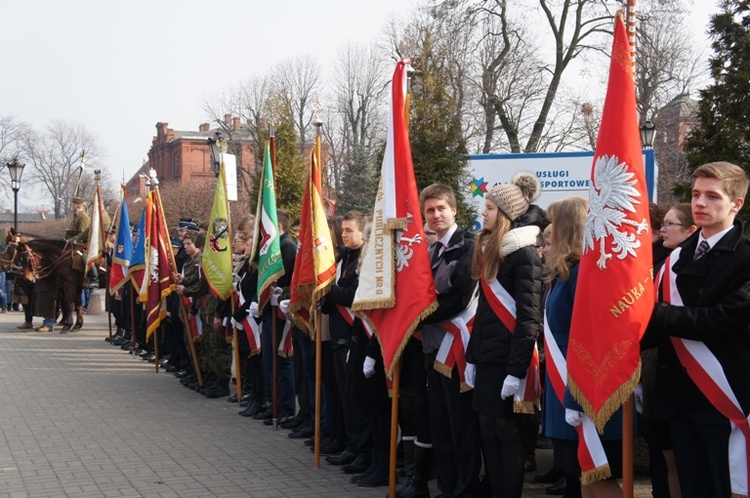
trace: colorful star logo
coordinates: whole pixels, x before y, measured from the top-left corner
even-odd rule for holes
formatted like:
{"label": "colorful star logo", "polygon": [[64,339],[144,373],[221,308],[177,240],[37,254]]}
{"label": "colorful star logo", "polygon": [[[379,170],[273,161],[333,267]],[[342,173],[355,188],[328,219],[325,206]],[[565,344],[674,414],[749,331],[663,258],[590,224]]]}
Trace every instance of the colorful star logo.
{"label": "colorful star logo", "polygon": [[477,196],[482,197],[487,193],[488,182],[484,181],[484,177],[478,179],[474,177],[470,183],[470,187],[471,191],[473,197]]}

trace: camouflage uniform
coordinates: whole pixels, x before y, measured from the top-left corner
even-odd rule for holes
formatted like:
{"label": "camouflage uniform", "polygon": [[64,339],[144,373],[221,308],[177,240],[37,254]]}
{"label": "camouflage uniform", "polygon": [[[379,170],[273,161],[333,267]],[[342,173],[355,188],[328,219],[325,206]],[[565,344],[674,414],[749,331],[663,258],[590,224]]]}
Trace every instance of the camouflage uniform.
{"label": "camouflage uniform", "polygon": [[[206,291],[202,291],[200,266],[201,262],[201,252],[199,252],[183,265],[183,279],[182,284],[184,287],[183,295],[192,299],[191,309],[187,311],[194,315],[200,312],[199,304]],[[204,333],[199,340],[195,342],[195,350],[198,357],[199,369],[206,370],[204,362],[203,345],[205,337],[205,328]]]}

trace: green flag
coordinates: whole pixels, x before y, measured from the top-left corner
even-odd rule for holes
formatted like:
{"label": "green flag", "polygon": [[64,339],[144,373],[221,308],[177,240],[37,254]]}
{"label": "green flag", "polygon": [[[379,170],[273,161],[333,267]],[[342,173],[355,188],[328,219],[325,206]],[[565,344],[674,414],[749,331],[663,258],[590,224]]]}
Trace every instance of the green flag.
{"label": "green flag", "polygon": [[257,290],[259,310],[264,308],[268,301],[271,284],[285,273],[283,262],[280,250],[280,236],[278,226],[275,193],[274,179],[269,146],[265,147],[264,162],[259,192],[254,238],[255,250],[254,261],[258,269],[258,286]]}
{"label": "green flag", "polygon": [[204,248],[202,255],[201,267],[213,295],[223,300],[228,298],[231,294],[233,280],[232,276],[233,270],[231,244],[229,237],[229,219],[225,188],[224,168],[222,167],[218,178],[212,210]]}

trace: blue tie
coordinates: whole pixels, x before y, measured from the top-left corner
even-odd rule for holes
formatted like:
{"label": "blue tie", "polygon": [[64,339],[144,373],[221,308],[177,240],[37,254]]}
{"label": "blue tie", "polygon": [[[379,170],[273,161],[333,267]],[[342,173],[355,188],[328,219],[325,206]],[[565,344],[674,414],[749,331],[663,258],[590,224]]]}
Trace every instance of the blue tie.
{"label": "blue tie", "polygon": [[694,254],[694,261],[695,261],[701,258],[709,251],[710,247],[707,241],[703,240],[699,245],[696,250]]}

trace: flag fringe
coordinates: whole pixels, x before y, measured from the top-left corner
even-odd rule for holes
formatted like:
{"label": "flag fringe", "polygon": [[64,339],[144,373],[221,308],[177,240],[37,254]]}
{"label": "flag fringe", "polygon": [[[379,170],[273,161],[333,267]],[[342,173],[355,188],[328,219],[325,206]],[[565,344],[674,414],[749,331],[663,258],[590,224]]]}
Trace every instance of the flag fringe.
{"label": "flag fringe", "polygon": [[[393,357],[395,359],[400,357],[406,345],[412,334],[423,320],[433,313],[438,307],[437,299],[435,300],[413,320],[406,330]],[[393,371],[397,363],[395,361],[391,363],[391,368],[386,372],[389,377],[393,377]],[[381,353],[385,359],[385,357],[382,345],[380,343]]]}
{"label": "flag fringe", "polygon": [[471,390],[473,390],[473,388],[464,381],[461,381],[460,384],[460,392],[462,393],[467,392]]}
{"label": "flag fringe", "polygon": [[406,230],[408,223],[407,218],[393,218],[387,220],[384,225],[384,229],[397,230]]}
{"label": "flag fringe", "polygon": [[574,380],[569,374],[568,379],[568,387],[575,400],[580,404],[584,411],[593,422],[596,427],[599,434],[603,434],[605,425],[616,411],[624,404],[634,391],[640,379],[641,371],[641,363],[639,358],[637,367],[632,375],[617,389],[613,393],[607,401],[603,404],[601,409],[598,413],[594,413],[593,407]]}
{"label": "flag fringe", "polygon": [[605,480],[611,477],[611,470],[609,464],[605,464],[592,470],[586,471],[582,471],[580,479],[582,486],[587,486],[592,484],[598,481]]}
{"label": "flag fringe", "polygon": [[749,498],[747,494],[731,493],[730,498]]}
{"label": "flag fringe", "polygon": [[366,311],[385,308],[390,308],[394,307],[396,302],[395,297],[385,299],[377,300],[360,301],[351,306],[352,311]]}

